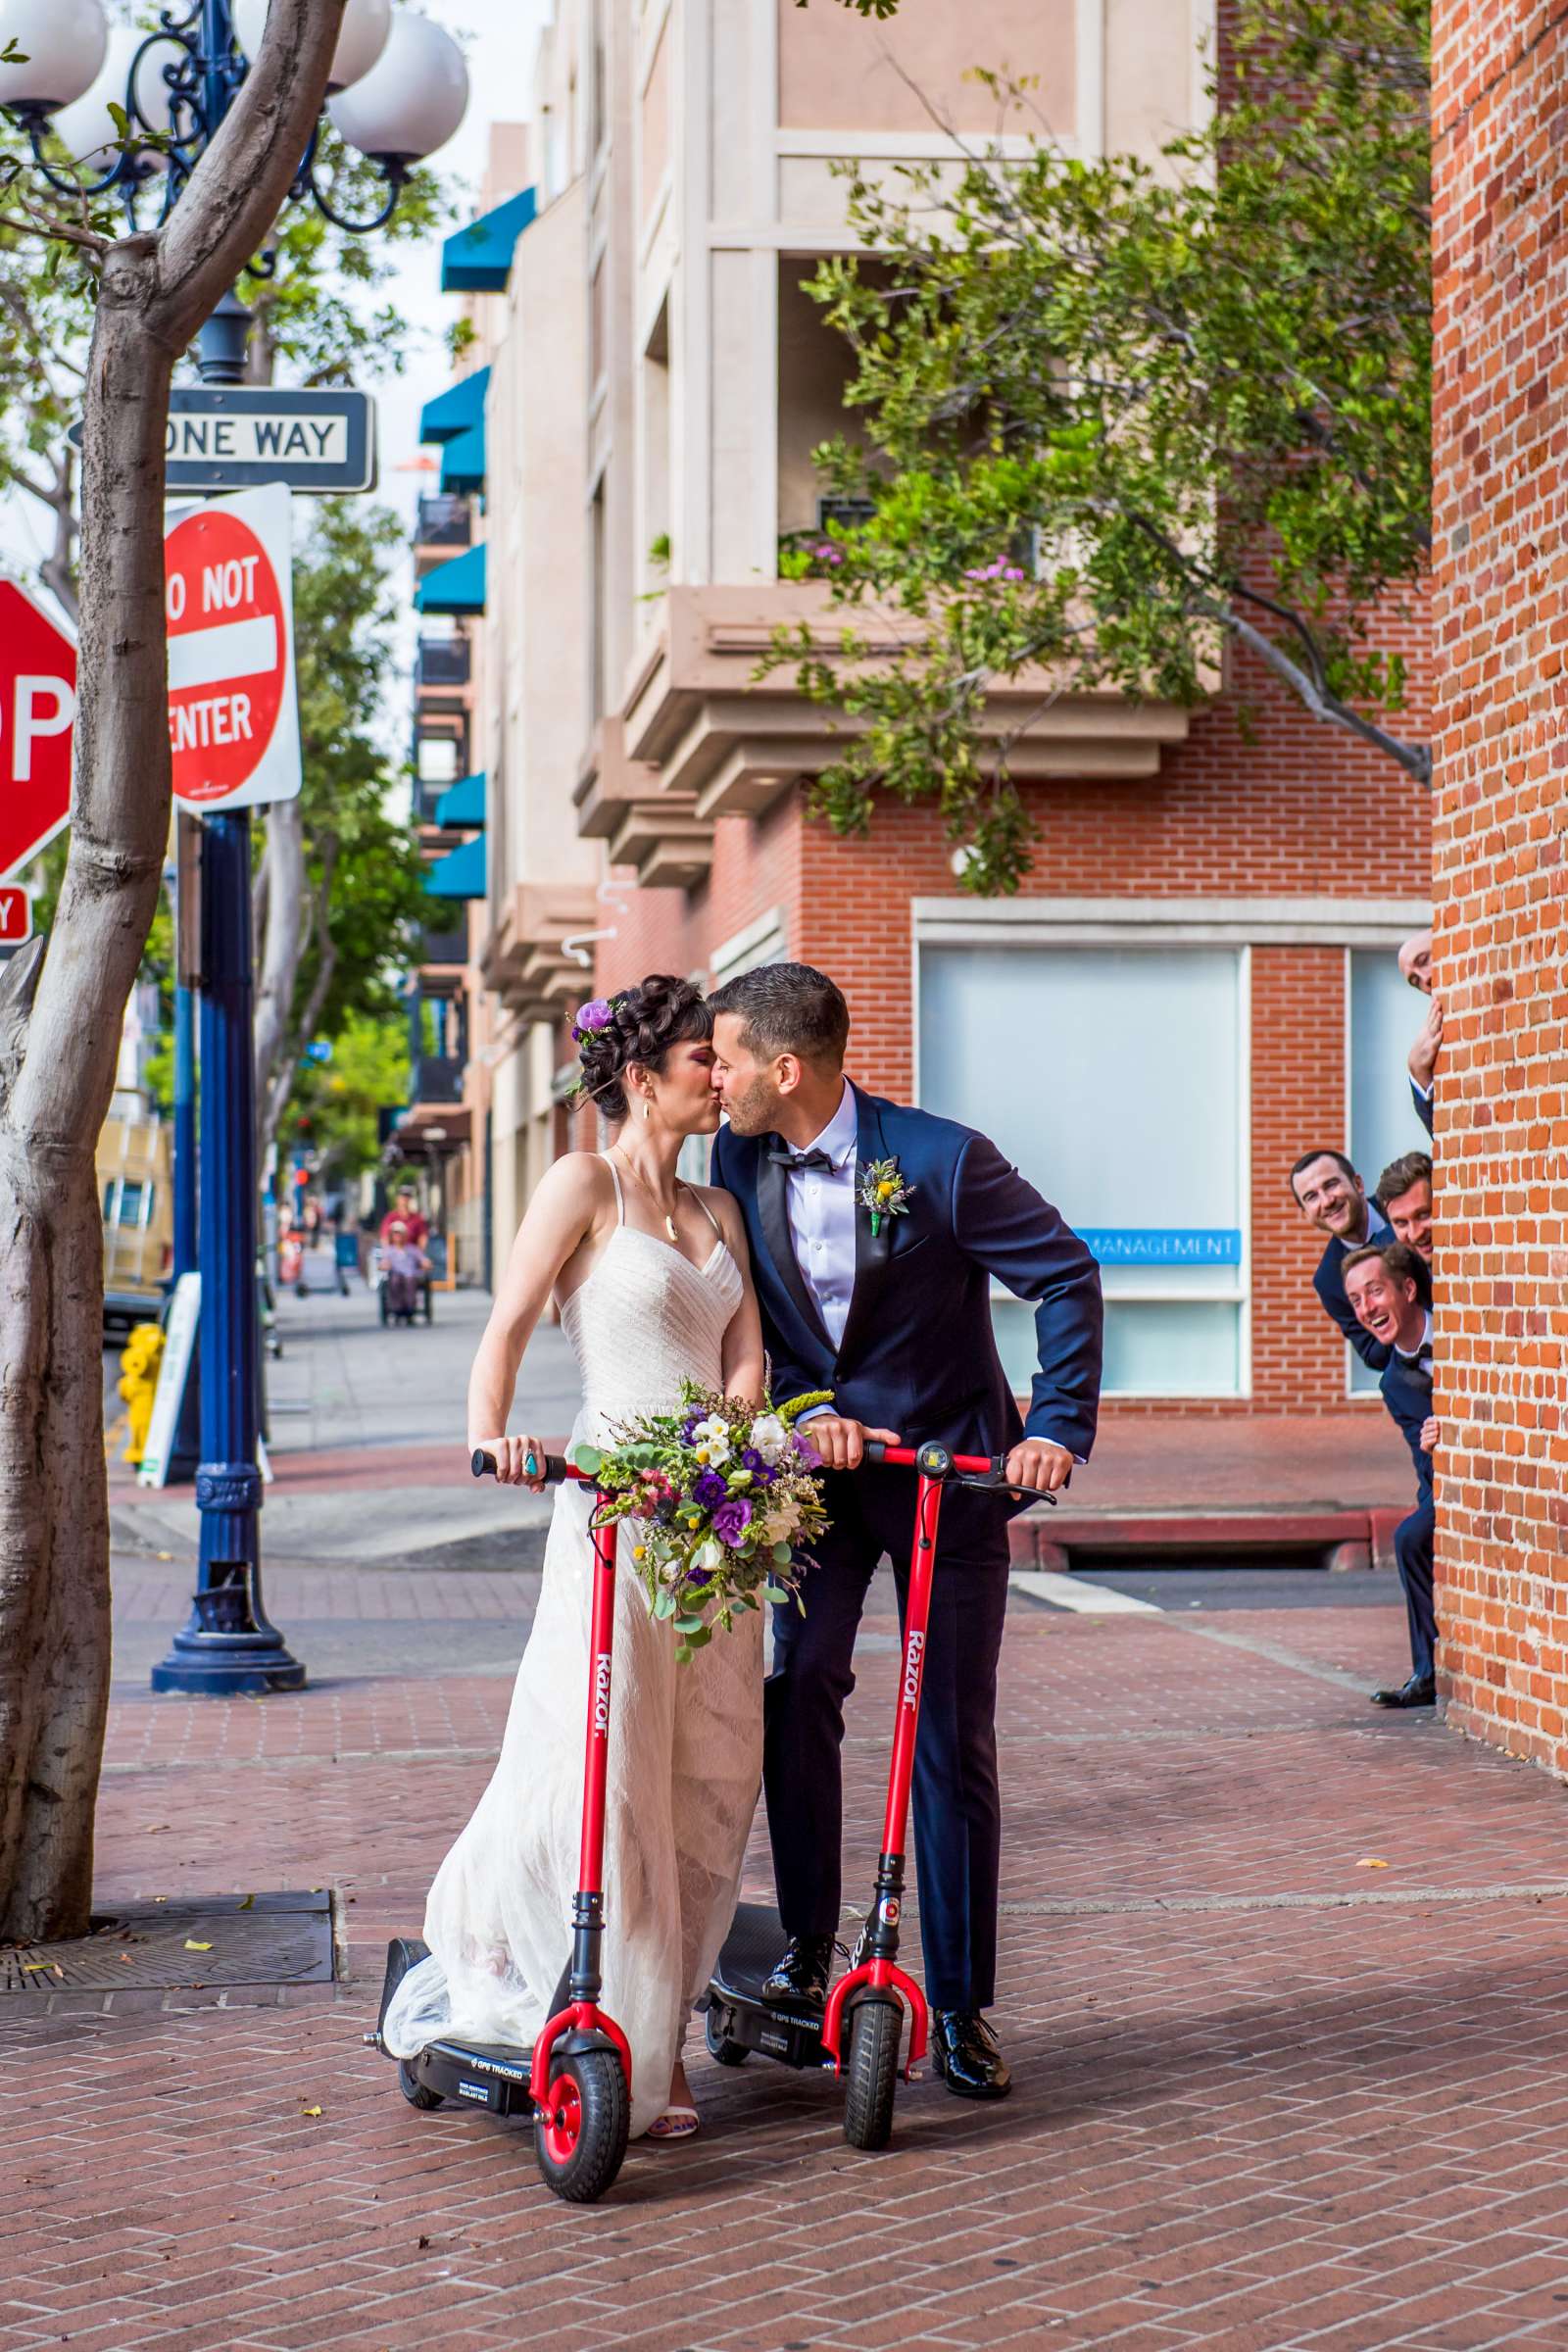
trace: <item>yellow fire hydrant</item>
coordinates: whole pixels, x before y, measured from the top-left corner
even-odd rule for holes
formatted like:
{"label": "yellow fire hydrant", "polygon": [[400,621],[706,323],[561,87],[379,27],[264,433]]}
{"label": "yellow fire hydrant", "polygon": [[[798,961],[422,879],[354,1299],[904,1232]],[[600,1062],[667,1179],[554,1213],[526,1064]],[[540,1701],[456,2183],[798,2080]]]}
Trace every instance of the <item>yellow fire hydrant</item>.
{"label": "yellow fire hydrant", "polygon": [[122,1372],[117,1391],[126,1406],[127,1440],[122,1459],[133,1466],[139,1465],[148,1435],[166,1335],[158,1324],[144,1323],[134,1326],[120,1359]]}

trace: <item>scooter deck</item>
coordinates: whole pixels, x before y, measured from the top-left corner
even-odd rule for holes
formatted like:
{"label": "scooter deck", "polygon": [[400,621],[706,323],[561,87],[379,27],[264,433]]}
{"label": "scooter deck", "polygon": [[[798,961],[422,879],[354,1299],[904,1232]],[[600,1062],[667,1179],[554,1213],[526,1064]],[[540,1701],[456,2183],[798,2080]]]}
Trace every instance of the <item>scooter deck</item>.
{"label": "scooter deck", "polygon": [[[529,2089],[532,2050],[506,2044],[481,2044],[442,2035],[403,2064],[414,2081],[442,2099],[472,2106],[483,2106],[496,2115],[531,2115],[534,2107]],[[389,1947],[375,2037],[377,2045],[391,1996],[402,1977],[427,1955],[428,1948],[419,1938],[394,1938]],[[564,1971],[557,1988],[554,2009],[564,2006],[569,1972]]]}
{"label": "scooter deck", "polygon": [[714,1968],[707,1998],[707,2028],[710,2043],[716,2040],[731,2043],[737,2050],[756,2051],[796,2068],[815,2068],[830,2064],[820,2039],[821,2014],[775,2007],[762,2001],[761,1985],[782,1952],[787,1938],[777,1912],[771,1905],[741,1903]]}

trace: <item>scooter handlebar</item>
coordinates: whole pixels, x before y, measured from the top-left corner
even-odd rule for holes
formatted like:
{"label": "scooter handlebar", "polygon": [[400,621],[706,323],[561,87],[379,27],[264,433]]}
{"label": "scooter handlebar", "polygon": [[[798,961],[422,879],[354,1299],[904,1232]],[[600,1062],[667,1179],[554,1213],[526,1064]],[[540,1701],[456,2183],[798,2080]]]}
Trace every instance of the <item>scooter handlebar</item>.
{"label": "scooter handlebar", "polygon": [[[546,1484],[572,1482],[585,1483],[584,1474],[563,1456],[546,1453],[544,1457],[543,1476]],[[495,1456],[486,1449],[475,1448],[470,1457],[471,1474],[476,1478],[496,1474],[498,1466]]]}
{"label": "scooter handlebar", "polygon": [[940,1480],[952,1480],[972,1488],[986,1488],[1018,1494],[1053,1505],[1058,1500],[1054,1493],[1013,1486],[1005,1477],[1006,1455],[973,1456],[950,1453],[946,1447],[935,1444],[914,1447],[890,1446],[879,1441],[867,1440],[863,1451],[863,1461],[891,1466],[911,1467]]}

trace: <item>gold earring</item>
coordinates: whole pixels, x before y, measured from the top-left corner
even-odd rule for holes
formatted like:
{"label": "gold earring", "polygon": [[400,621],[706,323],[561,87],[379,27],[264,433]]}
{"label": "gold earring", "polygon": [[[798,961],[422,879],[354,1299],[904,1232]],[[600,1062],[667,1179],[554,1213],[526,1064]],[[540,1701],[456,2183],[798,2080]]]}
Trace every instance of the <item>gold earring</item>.
{"label": "gold earring", "polygon": [[651,1119],[651,1102],[645,1101],[643,1104],[643,1113],[645,1121]]}

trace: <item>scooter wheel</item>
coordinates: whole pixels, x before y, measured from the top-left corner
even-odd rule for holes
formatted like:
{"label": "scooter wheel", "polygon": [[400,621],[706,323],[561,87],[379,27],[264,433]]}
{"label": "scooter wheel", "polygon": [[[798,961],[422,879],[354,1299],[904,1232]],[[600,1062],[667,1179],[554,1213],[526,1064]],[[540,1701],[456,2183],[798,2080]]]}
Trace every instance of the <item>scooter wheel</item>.
{"label": "scooter wheel", "polygon": [[710,2007],[705,2015],[705,2036],[708,2049],[716,2062],[727,2067],[738,2067],[745,2063],[751,2053],[746,2046],[731,2039],[717,2028],[714,2011]]}
{"label": "scooter wheel", "polygon": [[848,2144],[867,2151],[886,2148],[891,2135],[900,2045],[904,2021],[902,2006],[882,1997],[865,1997],[854,2005],[848,2023],[847,2097],[844,2128]]}
{"label": "scooter wheel", "polygon": [[399,2086],[405,2099],[414,2107],[422,2111],[432,2111],[444,2106],[443,2095],[431,2089],[419,2081],[409,2062],[400,2060],[397,2071]]}
{"label": "scooter wheel", "polygon": [[613,2183],[625,2155],[629,2133],[629,2096],[620,2058],[613,2050],[595,2049],[574,2053],[559,2060],[552,2073],[546,2107],[535,2119],[535,2149],[540,2172],[549,2189],[567,2202],[594,2202]]}

